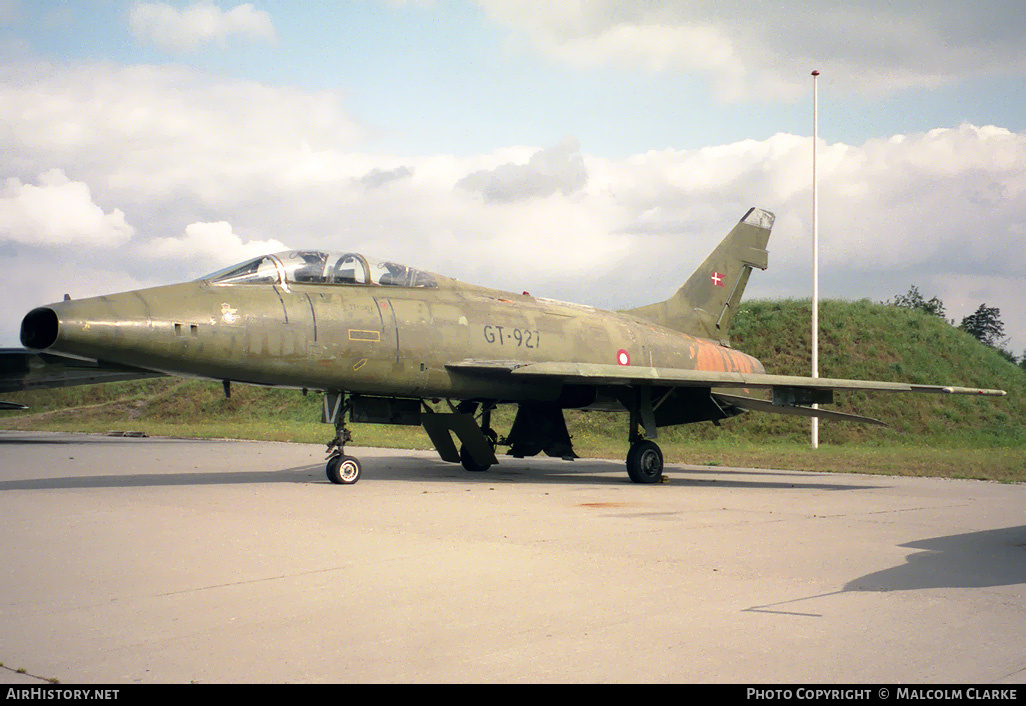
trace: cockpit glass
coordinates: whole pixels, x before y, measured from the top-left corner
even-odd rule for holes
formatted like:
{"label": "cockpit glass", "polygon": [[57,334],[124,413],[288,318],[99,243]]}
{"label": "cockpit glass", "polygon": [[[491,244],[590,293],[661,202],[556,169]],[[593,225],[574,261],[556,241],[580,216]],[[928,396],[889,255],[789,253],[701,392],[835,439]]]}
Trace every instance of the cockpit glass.
{"label": "cockpit glass", "polygon": [[326,283],[335,284],[365,284],[367,281],[367,275],[363,260],[360,256],[352,253],[343,255],[338,258],[330,269],[329,276]]}
{"label": "cockpit glass", "polygon": [[287,276],[290,281],[304,283],[320,283],[324,281],[324,273],[327,257],[327,253],[312,251],[293,251],[281,258],[285,267]]}
{"label": "cockpit glass", "polygon": [[241,264],[228,267],[203,278],[217,284],[277,284],[281,283],[279,268],[273,256],[264,256]]}
{"label": "cockpit glass", "polygon": [[215,284],[282,284],[282,276],[286,282],[304,284],[378,285],[383,286],[436,288],[438,284],[435,275],[393,262],[372,260],[356,253],[332,253],[320,251],[289,251],[267,256],[227,268],[203,278]]}

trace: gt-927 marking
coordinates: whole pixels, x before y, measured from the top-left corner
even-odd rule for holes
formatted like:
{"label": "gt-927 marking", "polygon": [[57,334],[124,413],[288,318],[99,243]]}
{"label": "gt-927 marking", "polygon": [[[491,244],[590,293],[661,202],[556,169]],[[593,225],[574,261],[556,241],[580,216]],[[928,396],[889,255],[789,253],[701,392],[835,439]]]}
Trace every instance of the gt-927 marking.
{"label": "gt-927 marking", "polygon": [[483,335],[486,342],[503,346],[507,345],[534,349],[540,347],[540,331],[536,329],[524,329],[517,327],[494,325],[484,325],[483,330]]}

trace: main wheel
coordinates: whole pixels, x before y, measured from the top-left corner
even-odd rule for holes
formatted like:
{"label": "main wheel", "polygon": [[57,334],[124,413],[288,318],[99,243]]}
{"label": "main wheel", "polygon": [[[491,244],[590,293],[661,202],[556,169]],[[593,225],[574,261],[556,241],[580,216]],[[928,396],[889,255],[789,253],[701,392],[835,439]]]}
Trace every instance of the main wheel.
{"label": "main wheel", "polygon": [[467,471],[474,472],[482,472],[488,470],[492,464],[491,463],[479,464],[473,459],[466,446],[462,445],[460,449],[460,458],[461,464]]}
{"label": "main wheel", "polygon": [[663,469],[663,455],[658,445],[651,441],[645,440],[633,443],[626,458],[627,471],[631,480],[636,483],[656,483],[661,482]]}
{"label": "main wheel", "polygon": [[362,469],[360,462],[354,457],[341,455],[337,455],[330,458],[326,465],[326,473],[328,480],[335,484],[354,484],[359,480]]}

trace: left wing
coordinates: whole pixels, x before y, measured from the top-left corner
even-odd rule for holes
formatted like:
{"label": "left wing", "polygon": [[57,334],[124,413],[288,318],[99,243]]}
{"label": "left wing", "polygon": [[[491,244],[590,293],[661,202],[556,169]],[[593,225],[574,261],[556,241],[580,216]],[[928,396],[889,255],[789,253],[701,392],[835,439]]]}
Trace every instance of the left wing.
{"label": "left wing", "polygon": [[[48,353],[40,353],[24,349],[0,349],[0,393],[31,390],[158,377],[163,377],[160,373],[99,361],[84,360]],[[16,403],[1,402],[0,409],[19,409],[25,407]]]}
{"label": "left wing", "polygon": [[[574,384],[587,384],[607,386],[643,386],[708,388],[720,402],[743,409],[829,418],[880,424],[878,420],[834,411],[814,408],[810,405],[833,403],[833,390],[904,392],[1005,396],[1004,390],[943,385],[923,385],[906,383],[748,373],[602,364],[549,362],[541,363],[526,363],[514,361],[477,361],[472,360],[446,365],[452,371],[480,375],[507,375],[526,379],[541,378]],[[772,391],[772,401],[736,395],[734,390],[764,389]]]}

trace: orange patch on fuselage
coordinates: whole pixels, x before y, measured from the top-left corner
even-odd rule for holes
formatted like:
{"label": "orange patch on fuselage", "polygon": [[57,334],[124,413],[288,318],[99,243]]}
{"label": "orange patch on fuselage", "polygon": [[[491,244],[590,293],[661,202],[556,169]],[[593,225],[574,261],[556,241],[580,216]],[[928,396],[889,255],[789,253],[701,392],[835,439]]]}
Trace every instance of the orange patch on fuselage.
{"label": "orange patch on fuselage", "polygon": [[720,346],[715,344],[697,341],[696,369],[707,371],[739,372],[746,373],[761,372],[762,367],[757,360],[738,351]]}

